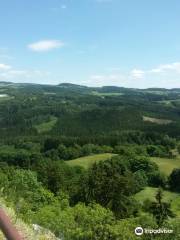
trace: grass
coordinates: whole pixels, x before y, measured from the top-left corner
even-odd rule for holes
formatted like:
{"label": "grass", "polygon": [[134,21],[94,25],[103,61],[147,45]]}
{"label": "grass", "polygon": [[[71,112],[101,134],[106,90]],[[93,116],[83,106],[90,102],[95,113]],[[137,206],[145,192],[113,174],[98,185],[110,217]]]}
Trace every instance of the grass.
{"label": "grass", "polygon": [[[95,162],[102,161],[103,161],[113,158],[111,157],[116,155],[117,154],[108,153],[105,153],[101,154],[97,154],[89,156],[82,157],[68,161],[66,162],[71,166],[81,166],[87,169],[89,167]],[[175,167],[176,168],[180,168],[180,156],[174,159],[166,158],[151,157],[151,160],[157,164],[162,172],[167,175],[169,175]]]}
{"label": "grass", "polygon": [[104,96],[117,96],[124,95],[123,93],[119,93],[113,92],[115,93],[111,92],[113,93],[109,92],[108,93],[102,92],[92,91],[93,96],[94,95],[103,97]]}
{"label": "grass", "polygon": [[53,116],[52,116],[50,120],[51,121],[41,123],[41,124],[35,126],[36,130],[37,128],[38,133],[42,133],[50,131],[54,126],[56,124],[57,120],[57,118]]}
{"label": "grass", "polygon": [[146,93],[154,94],[159,95],[168,95],[167,91],[156,91],[158,90],[154,91],[153,90],[151,91],[152,90],[147,90]]}
{"label": "grass", "polygon": [[172,108],[177,107],[174,105],[179,105],[180,103],[180,99],[174,99],[170,100],[166,100],[156,101],[158,103],[162,104],[163,106]]}
{"label": "grass", "polygon": [[167,119],[161,119],[155,118],[144,116],[143,117],[143,121],[148,122],[154,123],[162,125],[166,125],[171,123],[174,121]]}
{"label": "grass", "polygon": [[15,97],[10,96],[6,94],[0,94],[0,102],[2,102],[10,100],[14,98]]}
{"label": "grass", "polygon": [[167,175],[169,175],[175,167],[176,168],[180,168],[180,156],[177,156],[179,157],[173,159],[165,158],[152,157],[151,160],[155,162],[159,167],[161,172],[162,172]]}
{"label": "grass", "polygon": [[[168,191],[163,191],[163,201],[167,202],[171,202],[172,211],[179,217],[180,215],[180,194]],[[155,200],[155,196],[157,191],[157,188],[150,187],[146,187],[145,189],[141,191],[136,194],[135,193],[135,198],[138,202],[142,204],[144,201],[148,200],[153,201]]]}
{"label": "grass", "polygon": [[68,161],[66,162],[71,166],[80,166],[86,168],[86,169],[90,167],[93,163],[101,161],[104,161],[110,159],[117,154],[105,153],[103,154],[97,154],[89,156],[83,157]]}
{"label": "grass", "polygon": [[[98,154],[90,156],[83,157],[68,161],[66,162],[71,166],[79,166],[83,167],[87,169],[88,168],[95,162],[104,161],[112,158],[112,157],[117,154],[106,153],[104,154]],[[174,168],[176,168],[180,167],[180,156],[175,159],[155,158],[156,157],[152,158],[151,159],[159,165],[161,171],[165,173],[167,175],[169,175]],[[163,191],[163,200],[167,202],[171,202],[172,211],[176,214],[177,217],[180,217],[180,194],[171,192],[169,191]],[[157,188],[150,187],[146,187],[146,188],[135,195],[135,199],[142,204],[144,201],[148,199],[148,200],[153,201],[155,200],[155,196],[157,189]]]}
{"label": "grass", "polygon": [[164,100],[162,101],[157,101],[157,102],[169,107],[173,107],[172,101],[170,100]]}

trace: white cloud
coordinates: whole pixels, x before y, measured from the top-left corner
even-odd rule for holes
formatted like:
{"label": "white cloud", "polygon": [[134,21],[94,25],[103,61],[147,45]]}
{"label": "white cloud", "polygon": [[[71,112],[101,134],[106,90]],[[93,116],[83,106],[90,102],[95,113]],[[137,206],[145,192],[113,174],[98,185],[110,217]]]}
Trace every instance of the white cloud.
{"label": "white cloud", "polygon": [[131,76],[134,78],[139,79],[143,78],[145,73],[143,70],[137,69],[133,69],[131,72]]}
{"label": "white cloud", "polygon": [[0,70],[7,70],[11,69],[11,66],[6,64],[0,63]]}
{"label": "white cloud", "polygon": [[31,69],[33,70],[23,69],[16,69],[9,65],[8,65],[1,63],[0,64],[0,81],[5,81],[22,82],[32,82],[35,78],[35,82],[40,83],[45,82],[49,76],[50,79],[52,77],[51,73],[47,71],[41,70]]}
{"label": "white cloud", "polygon": [[153,73],[153,76],[158,76],[158,75],[163,73],[164,75],[175,74],[180,74],[180,62],[173,62],[175,63],[166,64],[162,64],[156,67],[149,70],[133,69],[131,72],[131,76],[134,78],[142,78],[146,75],[152,76]]}
{"label": "white cloud", "polygon": [[95,74],[91,76],[85,81],[81,82],[85,85],[92,86],[99,86],[112,85],[128,87],[140,88],[157,87],[163,87],[172,88],[179,87],[180,89],[180,62],[173,62],[175,63],[162,64],[156,67],[147,69],[139,69],[135,68],[129,71],[123,72],[122,72],[118,67],[116,72],[116,68],[109,68],[108,71],[112,71],[110,73],[102,74]]}
{"label": "white cloud", "polygon": [[113,85],[120,86],[121,84],[121,86],[125,83],[125,79],[126,80],[124,75],[116,74],[104,74],[102,75],[94,75],[90,76],[87,80],[82,82],[82,84],[90,86],[102,86]]}
{"label": "white cloud", "polygon": [[54,49],[63,47],[64,45],[65,44],[61,41],[57,40],[41,40],[43,41],[39,41],[28,45],[28,48],[33,51],[40,52],[46,52]]}
{"label": "white cloud", "polygon": [[165,64],[161,65],[156,68],[151,69],[150,72],[155,73],[160,73],[165,72],[171,70],[171,71],[175,71],[180,73],[180,62],[176,62],[169,64]]}

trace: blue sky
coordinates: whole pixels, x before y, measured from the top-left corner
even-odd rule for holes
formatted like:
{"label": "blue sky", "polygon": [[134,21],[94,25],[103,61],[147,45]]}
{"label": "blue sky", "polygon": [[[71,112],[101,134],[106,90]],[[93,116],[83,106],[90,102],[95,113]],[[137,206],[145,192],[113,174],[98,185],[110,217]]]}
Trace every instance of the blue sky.
{"label": "blue sky", "polygon": [[52,0],[33,0],[29,1],[19,0],[0,0],[0,27],[1,31],[0,44],[0,81],[27,82],[50,84],[57,84],[63,82],[68,82],[92,86],[112,85],[143,88],[150,87],[165,87],[169,88],[180,87],[180,0],[174,0],[169,1],[161,0]]}

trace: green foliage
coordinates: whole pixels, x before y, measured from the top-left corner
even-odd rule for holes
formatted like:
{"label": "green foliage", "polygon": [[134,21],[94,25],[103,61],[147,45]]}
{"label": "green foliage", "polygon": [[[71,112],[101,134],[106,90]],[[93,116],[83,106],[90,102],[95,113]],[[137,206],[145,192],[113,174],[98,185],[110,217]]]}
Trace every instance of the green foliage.
{"label": "green foliage", "polygon": [[42,133],[50,131],[55,125],[57,121],[57,118],[53,116],[51,116],[48,120],[50,121],[43,122],[35,126],[38,132],[38,133]]}
{"label": "green foliage", "polygon": [[151,158],[152,161],[156,163],[159,167],[159,168],[163,174],[164,173],[167,176],[169,176],[173,170],[173,169],[178,168],[180,168],[180,160],[179,155],[178,157],[173,159],[171,158]]}
{"label": "green foliage", "polygon": [[[138,225],[156,227],[156,224],[151,217],[145,216],[140,218],[117,221],[114,217],[111,211],[104,208],[97,204],[91,204],[87,206],[83,204],[79,204],[72,208],[68,207],[62,210],[60,206],[48,206],[41,209],[39,211],[35,217],[36,222],[38,222],[42,224],[46,227],[53,230],[57,235],[58,237],[70,240],[110,240],[119,240],[117,239],[130,240],[128,239],[136,240],[137,238],[133,231]],[[148,239],[147,237],[142,239]]]}
{"label": "green foliage", "polygon": [[171,190],[173,191],[180,192],[180,169],[174,169],[170,175],[169,178],[169,185]]}
{"label": "green foliage", "polygon": [[166,183],[166,177],[161,173],[160,173],[157,165],[145,156],[141,156],[131,155],[133,156],[128,156],[129,166],[130,170],[133,172],[142,171],[144,175],[145,185],[147,182],[150,186],[154,186],[156,187],[160,186],[164,187]]}
{"label": "green foliage", "polygon": [[57,236],[67,239],[88,240],[94,239],[101,240],[109,239],[111,235],[109,229],[114,220],[113,214],[109,211],[99,205],[95,204],[90,205],[86,207],[84,204],[79,204],[72,208],[68,207],[63,210],[60,205],[56,205],[46,206],[38,211],[35,217],[36,222],[37,222],[56,233]]}
{"label": "green foliage", "polygon": [[170,153],[169,149],[164,146],[160,145],[161,146],[155,145],[148,145],[147,148],[147,153],[148,153],[150,157],[170,157],[171,155],[171,151]]}
{"label": "green foliage", "polygon": [[49,203],[53,201],[53,194],[42,187],[41,183],[37,181],[37,178],[36,173],[32,172],[33,171],[18,169],[16,170],[12,169],[7,176],[8,178],[6,185],[7,183],[7,188],[4,188],[3,192],[6,197],[11,201],[13,201],[16,205],[22,198],[28,204],[27,208],[30,210],[35,210],[39,208],[41,206],[45,204]]}
{"label": "green foliage", "polygon": [[114,147],[114,151],[113,152],[118,154],[121,155],[131,156],[134,155],[147,156],[146,148],[144,146],[134,145],[128,145],[124,146],[118,145]]}
{"label": "green foliage", "polygon": [[80,166],[86,169],[88,169],[90,167],[96,162],[98,163],[100,161],[105,161],[110,159],[114,156],[116,155],[114,154],[108,153],[104,153],[102,154],[97,154],[88,156],[75,159],[68,161],[67,162],[68,165],[71,166]]}
{"label": "green foliage", "polygon": [[[147,208],[147,206],[149,203],[154,201],[154,198],[158,189],[159,188],[147,187],[145,188],[139,192],[135,194],[135,198],[142,207],[142,211]],[[170,202],[171,204],[171,208],[174,214],[179,218],[180,214],[180,196],[178,193],[172,192],[165,190],[163,192],[163,200],[166,202]]]}
{"label": "green foliage", "polygon": [[178,153],[180,153],[180,144],[178,144],[177,147]]}
{"label": "green foliage", "polygon": [[44,143],[44,149],[43,149],[45,152],[52,149],[57,149],[59,144],[59,140],[55,138],[47,138]]}
{"label": "green foliage", "polygon": [[[179,170],[174,170],[170,176],[168,182],[164,174],[169,175],[174,168],[179,168],[179,157],[172,159],[174,154],[179,148],[178,142],[180,129],[179,118],[179,90],[160,90],[154,89],[142,90],[128,89],[113,87],[91,88],[67,84],[56,86],[32,85],[17,85],[11,84],[6,86],[5,92],[9,98],[5,101],[0,101],[0,193],[10,205],[14,206],[17,216],[22,218],[28,222],[36,222],[54,232],[61,238],[68,240],[110,240],[137,240],[133,229],[138,226],[157,228],[156,220],[160,225],[164,221],[163,226],[177,230],[179,225],[171,219],[166,219],[170,214],[170,205],[159,199],[151,204],[150,212],[154,214],[156,221],[148,214],[144,215],[141,200],[147,197],[153,201],[155,190],[148,186],[161,186],[165,188],[169,185],[169,190],[179,192]],[[173,212],[179,213],[179,194],[166,191],[164,196],[171,199]],[[169,119],[168,124],[164,125],[143,121],[143,116],[148,116],[152,119]],[[169,237],[163,235],[163,239],[177,239],[175,233]],[[151,236],[142,236],[142,239],[149,240]],[[162,236],[156,236],[156,240],[162,239]],[[150,160],[147,156],[153,156]]]}
{"label": "green foliage", "polygon": [[6,148],[1,148],[0,151],[0,162],[9,164],[10,165],[15,166],[19,166],[23,168],[30,168],[34,163],[38,162],[41,158],[41,154],[39,154],[35,152],[34,153],[30,151],[24,149]]}
{"label": "green foliage", "polygon": [[72,189],[72,192],[74,192],[77,184],[81,175],[83,174],[83,171],[79,168],[72,168],[62,161],[43,160],[36,164],[35,168],[34,168],[37,172],[39,181],[41,181],[45,187],[46,187],[54,193],[56,194],[60,191],[68,191],[69,189],[69,193],[71,193],[70,189]]}
{"label": "green foliage", "polygon": [[126,163],[117,158],[113,159],[109,160],[103,162],[95,163],[90,169],[87,176],[83,181],[81,196],[84,202],[90,202],[95,201],[105,207],[109,208],[115,213],[117,217],[123,218],[136,213],[136,209],[132,199],[130,197],[134,191],[134,187],[135,181],[132,173],[128,171]]}
{"label": "green foliage", "polygon": [[134,171],[134,175],[133,173],[135,184],[134,183],[135,187],[135,192],[138,192],[142,190],[143,188],[144,190],[144,187],[148,185],[148,179],[146,174],[143,170],[139,170],[135,172]]}
{"label": "green foliage", "polygon": [[161,187],[159,186],[163,187],[166,187],[167,180],[166,176],[162,173],[158,171],[155,171],[149,174],[149,185],[155,187]]}
{"label": "green foliage", "polygon": [[156,220],[158,226],[162,226],[164,222],[164,221],[168,219],[168,217],[174,217],[174,215],[172,211],[171,210],[171,204],[166,202],[164,202],[162,201],[163,195],[162,190],[159,188],[156,194],[155,199],[156,197],[156,202],[154,202],[150,203],[148,207],[147,207],[150,213],[152,213],[154,217]]}

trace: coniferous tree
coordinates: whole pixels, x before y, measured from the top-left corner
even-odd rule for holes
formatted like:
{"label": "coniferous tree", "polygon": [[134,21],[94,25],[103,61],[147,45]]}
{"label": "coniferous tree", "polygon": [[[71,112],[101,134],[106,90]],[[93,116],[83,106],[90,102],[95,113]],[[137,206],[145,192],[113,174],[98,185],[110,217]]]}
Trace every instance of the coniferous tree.
{"label": "coniferous tree", "polygon": [[170,217],[174,217],[174,215],[172,211],[171,210],[171,204],[166,202],[164,202],[162,201],[163,197],[163,193],[161,188],[160,187],[157,191],[156,195],[155,197],[156,201],[151,203],[149,207],[149,212],[153,214],[153,215],[156,220],[156,222],[158,226],[162,226],[165,221],[166,220]]}

